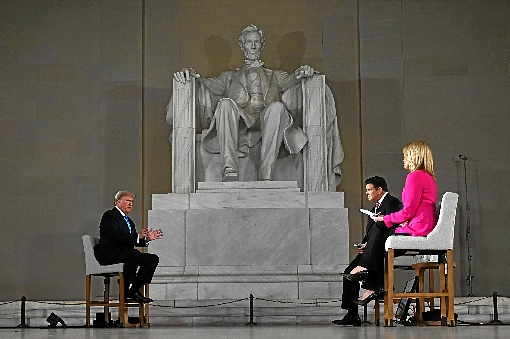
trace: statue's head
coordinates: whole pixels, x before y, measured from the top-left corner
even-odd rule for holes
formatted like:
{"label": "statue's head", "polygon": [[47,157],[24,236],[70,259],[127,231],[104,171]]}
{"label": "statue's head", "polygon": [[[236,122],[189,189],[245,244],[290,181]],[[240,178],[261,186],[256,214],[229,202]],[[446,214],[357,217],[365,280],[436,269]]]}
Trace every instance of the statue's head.
{"label": "statue's head", "polygon": [[265,45],[265,40],[264,36],[263,31],[258,29],[255,25],[251,24],[243,30],[241,35],[239,38],[239,44],[245,55],[246,59],[251,60],[258,60],[260,57],[260,53],[263,49]]}

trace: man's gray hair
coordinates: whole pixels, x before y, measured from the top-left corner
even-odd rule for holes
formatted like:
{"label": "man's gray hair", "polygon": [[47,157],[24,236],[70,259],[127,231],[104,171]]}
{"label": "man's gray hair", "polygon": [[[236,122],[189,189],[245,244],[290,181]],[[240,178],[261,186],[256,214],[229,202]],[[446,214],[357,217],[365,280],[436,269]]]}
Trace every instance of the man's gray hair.
{"label": "man's gray hair", "polygon": [[262,51],[265,45],[265,39],[263,31],[258,29],[255,25],[252,24],[243,29],[241,36],[239,38],[239,44],[242,50],[244,50],[244,42],[245,44],[244,36],[249,33],[253,32],[257,32],[260,36],[261,40],[261,49]]}
{"label": "man's gray hair", "polygon": [[122,191],[117,192],[115,196],[115,201],[117,201],[121,199],[121,198],[125,196],[130,196],[128,197],[134,198],[136,197],[135,194],[132,193],[128,191],[120,190]]}

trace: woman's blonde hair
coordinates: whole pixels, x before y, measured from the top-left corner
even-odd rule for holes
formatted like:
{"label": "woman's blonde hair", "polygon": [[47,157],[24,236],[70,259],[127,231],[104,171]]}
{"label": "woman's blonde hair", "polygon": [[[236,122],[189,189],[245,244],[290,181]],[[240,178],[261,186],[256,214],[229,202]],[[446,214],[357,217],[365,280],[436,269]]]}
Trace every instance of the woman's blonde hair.
{"label": "woman's blonde hair", "polygon": [[433,162],[433,157],[432,152],[429,145],[423,140],[415,140],[407,144],[403,149],[403,153],[404,157],[408,160],[409,164],[409,168],[411,172],[418,170],[424,170],[429,174],[435,179],[434,169]]}

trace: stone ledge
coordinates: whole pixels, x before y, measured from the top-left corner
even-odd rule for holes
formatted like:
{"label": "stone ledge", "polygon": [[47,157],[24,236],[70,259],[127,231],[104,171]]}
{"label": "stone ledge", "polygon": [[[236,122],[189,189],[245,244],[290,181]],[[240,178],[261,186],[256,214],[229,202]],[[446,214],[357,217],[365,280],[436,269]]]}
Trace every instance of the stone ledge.
{"label": "stone ledge", "polygon": [[342,283],[342,275],[338,274],[324,275],[313,275],[309,274],[305,275],[251,275],[214,275],[210,276],[206,275],[202,276],[181,276],[177,277],[173,276],[154,276],[153,280],[153,284],[178,283],[273,283],[277,282],[281,283],[286,282],[335,282]]}
{"label": "stone ledge", "polygon": [[347,265],[339,264],[337,265],[272,265],[258,266],[254,265],[250,266],[232,266],[224,265],[202,266],[157,266],[155,276],[200,276],[245,275],[287,275],[305,275],[330,274],[337,275],[345,269]]}
{"label": "stone ledge", "polygon": [[[228,208],[310,208],[323,209],[325,208],[344,209],[344,192],[301,192],[292,187],[283,187],[278,189],[261,187],[259,188],[246,189],[240,188],[211,188],[208,190],[201,190],[196,193],[182,194],[173,193],[152,195],[152,210],[175,210],[204,209],[209,208],[213,209]],[[261,185],[265,182],[253,182]],[[213,183],[203,183],[206,184],[215,184]]]}
{"label": "stone ledge", "polygon": [[292,188],[290,189],[298,188],[297,181],[240,181],[236,182],[198,182],[198,190],[204,190],[231,189],[245,190],[258,189],[271,189],[269,190],[278,189],[285,189]]}

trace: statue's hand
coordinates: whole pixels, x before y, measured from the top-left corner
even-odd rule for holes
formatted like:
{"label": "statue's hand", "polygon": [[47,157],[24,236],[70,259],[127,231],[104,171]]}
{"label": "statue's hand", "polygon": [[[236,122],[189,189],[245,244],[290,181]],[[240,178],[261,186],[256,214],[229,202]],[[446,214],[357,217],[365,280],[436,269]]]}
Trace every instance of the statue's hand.
{"label": "statue's hand", "polygon": [[318,73],[311,67],[307,65],[305,65],[300,67],[294,72],[294,73],[297,79],[312,77],[314,74]]}
{"label": "statue's hand", "polygon": [[198,78],[201,76],[193,69],[191,68],[184,68],[179,72],[175,72],[174,75],[174,79],[179,82],[184,84],[185,83],[191,79],[191,77]]}

